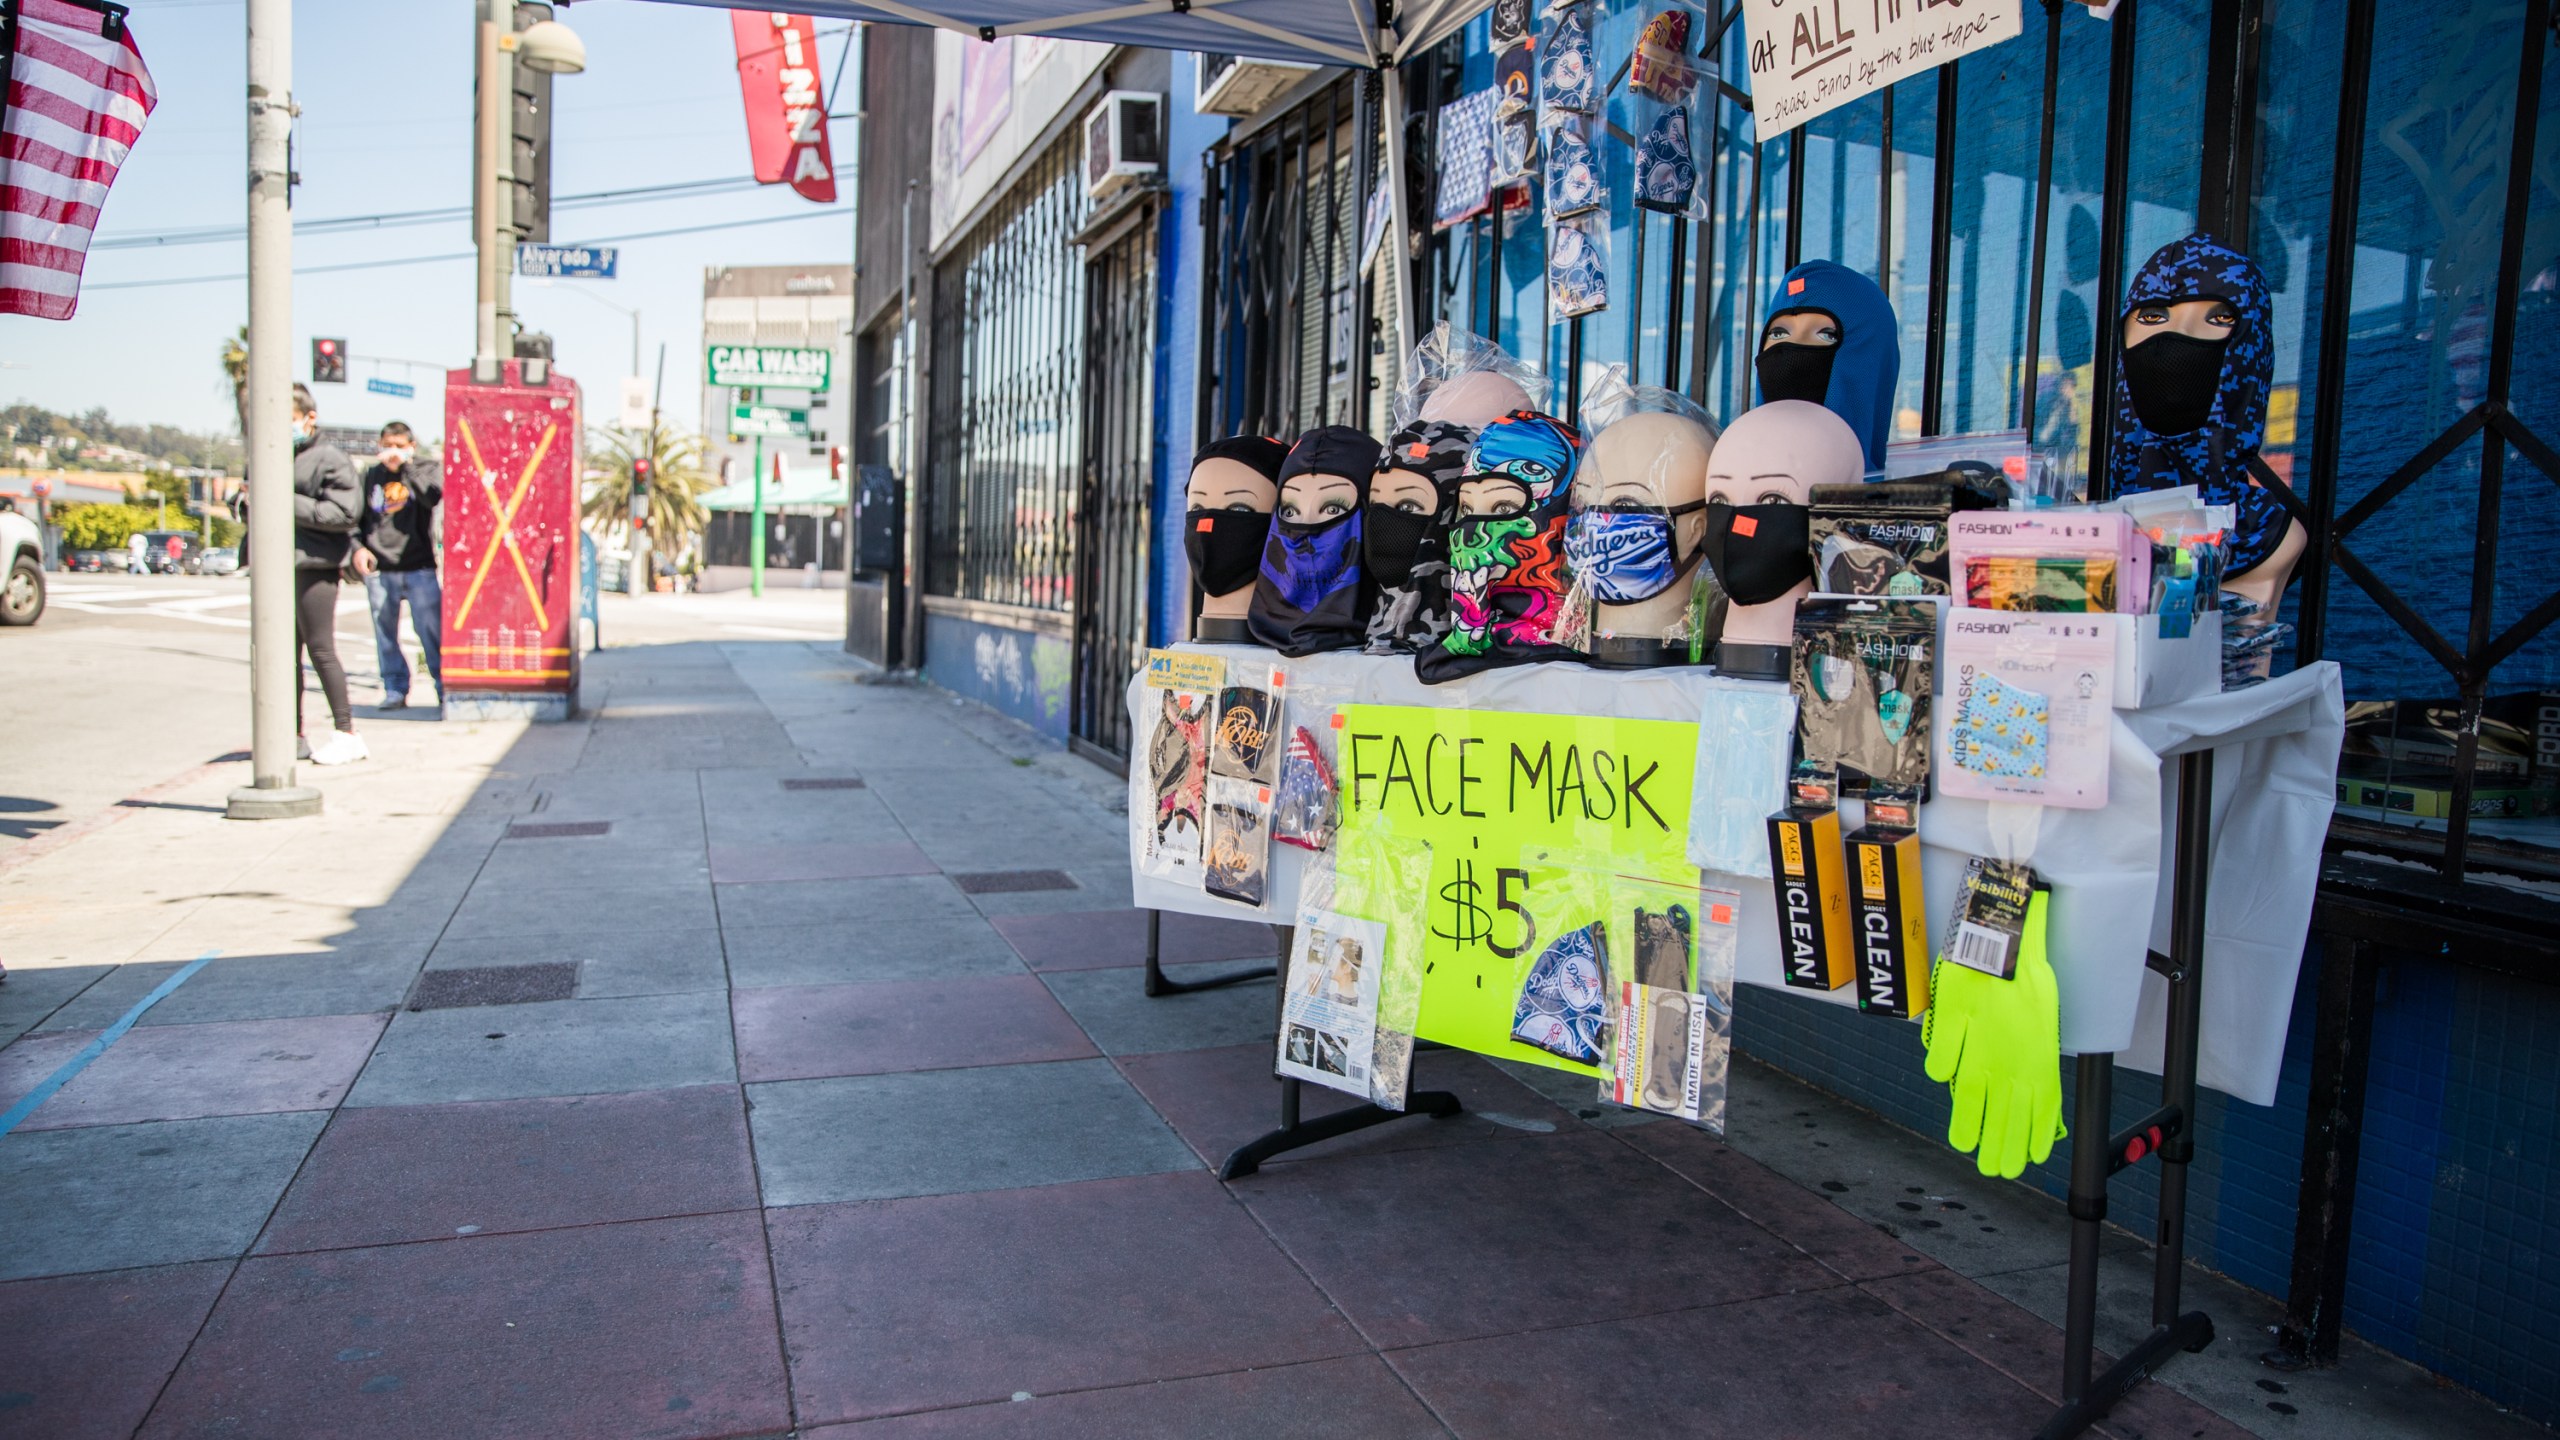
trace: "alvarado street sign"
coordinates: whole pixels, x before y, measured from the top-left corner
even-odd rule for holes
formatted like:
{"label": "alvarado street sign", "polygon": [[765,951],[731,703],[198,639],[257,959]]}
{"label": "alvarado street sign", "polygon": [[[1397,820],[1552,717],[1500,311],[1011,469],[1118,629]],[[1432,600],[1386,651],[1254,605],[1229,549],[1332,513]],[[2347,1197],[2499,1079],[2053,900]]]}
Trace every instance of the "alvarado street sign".
{"label": "alvarado street sign", "polygon": [[823,391],[830,386],[833,352],[829,349],[714,345],[707,348],[705,368],[707,383],[714,386],[769,387]]}

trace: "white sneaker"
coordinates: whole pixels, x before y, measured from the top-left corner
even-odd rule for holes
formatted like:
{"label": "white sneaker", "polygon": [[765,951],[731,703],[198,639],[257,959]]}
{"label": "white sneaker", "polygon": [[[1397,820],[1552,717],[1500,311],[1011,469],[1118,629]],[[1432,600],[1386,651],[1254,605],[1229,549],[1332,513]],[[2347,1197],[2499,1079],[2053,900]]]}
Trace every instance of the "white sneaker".
{"label": "white sneaker", "polygon": [[335,731],[313,746],[309,762],[315,765],[331,766],[369,759],[369,748],[360,735],[345,731]]}

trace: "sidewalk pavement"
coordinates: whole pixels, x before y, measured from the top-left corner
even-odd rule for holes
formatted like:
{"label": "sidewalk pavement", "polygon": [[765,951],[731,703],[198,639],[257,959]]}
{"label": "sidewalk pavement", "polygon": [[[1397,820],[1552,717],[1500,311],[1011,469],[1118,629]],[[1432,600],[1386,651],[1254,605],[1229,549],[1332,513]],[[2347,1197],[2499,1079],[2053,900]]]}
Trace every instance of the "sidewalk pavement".
{"label": "sidewalk pavement", "polygon": [[[935,690],[882,682],[826,645],[748,638],[608,650],[590,658],[589,717],[567,725],[370,724],[372,763],[309,775],[328,792],[322,819],[252,827],[217,819],[232,764],[0,875],[0,1107],[15,1102],[191,957],[220,952],[0,1145],[0,1436],[1079,1436],[2024,1436],[2053,1404],[2060,1335],[1999,1288],[2062,1257],[2057,1206],[1751,1064],[1737,1063],[1731,1145],[1675,1123],[1639,1123],[1457,1051],[1424,1054],[1416,1083],[1459,1092],[1466,1115],[1395,1122],[1219,1183],[1215,1162],[1276,1119],[1268,983],[1151,1000],[1140,994],[1144,917],[1130,906],[1118,780]],[[2416,1371],[2370,1371],[2300,1417],[2243,1378],[2242,1334],[2211,1409],[2161,1384],[2140,1389],[2107,1432],[2126,1437],[2438,1432],[2436,1414],[2507,1425],[2483,1406],[2429,1411]],[[1271,953],[1266,927],[1167,917],[1164,948],[1180,978]],[[2111,1294],[2108,1334],[2139,1330],[2126,1298]]]}

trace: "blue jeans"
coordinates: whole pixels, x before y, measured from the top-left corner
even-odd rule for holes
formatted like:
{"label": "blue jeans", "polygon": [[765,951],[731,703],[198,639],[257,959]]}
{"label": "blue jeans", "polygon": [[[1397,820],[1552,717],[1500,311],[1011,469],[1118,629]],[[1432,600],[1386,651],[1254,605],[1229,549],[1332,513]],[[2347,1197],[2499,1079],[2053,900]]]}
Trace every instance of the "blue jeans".
{"label": "blue jeans", "polygon": [[405,571],[379,571],[364,578],[374,625],[379,671],[387,698],[406,699],[413,677],[399,641],[399,620],[403,599],[407,601],[412,627],[420,643],[428,671],[442,695],[440,636],[441,618],[441,587],[433,568]]}

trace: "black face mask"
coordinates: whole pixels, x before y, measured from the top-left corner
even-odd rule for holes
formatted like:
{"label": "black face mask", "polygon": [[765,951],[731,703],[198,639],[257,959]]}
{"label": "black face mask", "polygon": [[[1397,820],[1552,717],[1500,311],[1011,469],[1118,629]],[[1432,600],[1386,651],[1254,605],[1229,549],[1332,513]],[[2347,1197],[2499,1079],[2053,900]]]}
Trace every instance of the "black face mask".
{"label": "black face mask", "polygon": [[1382,587],[1395,588],[1407,585],[1424,543],[1437,522],[1434,514],[1409,512],[1390,505],[1371,503],[1367,508],[1364,538],[1364,563],[1369,573]]}
{"label": "black face mask", "polygon": [[1755,365],[1764,402],[1793,399],[1819,404],[1824,403],[1839,347],[1785,341],[1763,347],[1756,358]]}
{"label": "black face mask", "polygon": [[2174,332],[2162,332],[2125,349],[2122,360],[2132,408],[2145,427],[2160,436],[2184,435],[2202,428],[2210,416],[2219,385],[2227,339],[2206,340]]}
{"label": "black face mask", "polygon": [[1772,503],[1738,507],[1716,501],[1706,507],[1706,529],[1701,548],[1717,581],[1736,605],[1758,605],[1778,600],[1798,583],[1812,578],[1814,571],[1810,552],[1808,507],[1789,503]]}
{"label": "black face mask", "polygon": [[1258,573],[1264,546],[1270,532],[1271,516],[1263,511],[1195,509],[1187,510],[1184,549],[1195,577],[1206,595],[1223,595],[1252,586]]}

